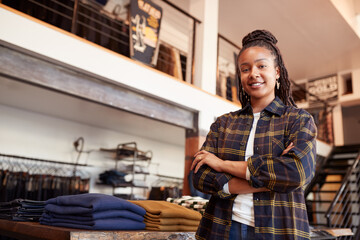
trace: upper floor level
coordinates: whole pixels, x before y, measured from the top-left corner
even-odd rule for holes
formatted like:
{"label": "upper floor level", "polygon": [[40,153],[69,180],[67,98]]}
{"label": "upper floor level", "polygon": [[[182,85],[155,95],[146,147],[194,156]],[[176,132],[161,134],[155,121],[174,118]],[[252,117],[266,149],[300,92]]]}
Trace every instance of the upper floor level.
{"label": "upper floor level", "polygon": [[[175,105],[199,114],[199,128],[206,131],[215,117],[241,107],[237,99],[237,83],[235,69],[235,57],[241,46],[241,38],[248,32],[257,28],[266,28],[275,33],[292,79],[306,89],[319,79],[328,79],[328,76],[336,76],[336,90],[337,98],[329,104],[358,105],[360,100],[360,87],[358,83],[360,64],[360,47],[359,32],[356,20],[359,12],[359,3],[355,1],[303,1],[302,3],[270,1],[263,3],[249,3],[241,1],[225,1],[220,4],[217,0],[205,1],[173,1],[157,0],[152,2],[162,9],[162,17],[159,26],[156,45],[151,60],[146,63],[132,58],[133,39],[131,25],[130,1],[59,0],[43,1],[38,0],[14,1],[2,0],[0,11],[1,25],[0,41],[2,45],[40,56],[44,59],[99,78],[104,81],[118,85]],[[299,101],[299,106],[309,109],[323,105],[314,104],[318,99],[310,100],[311,96],[296,87],[293,92]],[[163,121],[163,116],[155,116],[147,115]]]}

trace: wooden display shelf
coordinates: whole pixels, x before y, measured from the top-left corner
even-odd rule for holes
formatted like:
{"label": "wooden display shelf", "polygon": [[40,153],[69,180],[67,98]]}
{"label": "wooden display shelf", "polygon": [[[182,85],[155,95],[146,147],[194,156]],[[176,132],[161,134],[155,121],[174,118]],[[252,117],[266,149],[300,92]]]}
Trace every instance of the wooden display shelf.
{"label": "wooden display shelf", "polygon": [[[68,228],[58,227],[43,225],[37,222],[19,222],[0,219],[0,235],[10,237],[21,240],[88,240],[111,239],[127,239],[136,240],[151,239],[155,240],[166,239],[181,240],[179,239],[195,240],[195,232],[166,232],[154,231],[138,230],[118,231],[110,230],[106,231],[102,230],[94,231],[96,230],[88,230]],[[313,232],[321,231],[325,231],[330,234],[327,236],[314,236],[310,238],[313,240],[321,240],[336,239],[341,236],[349,236],[353,235],[350,229],[338,229],[324,228],[322,229],[314,229]]]}
{"label": "wooden display shelf", "polygon": [[153,231],[137,230],[119,231],[107,230],[109,231],[97,230],[99,231],[57,227],[48,226],[35,222],[19,222],[0,219],[0,235],[10,237],[21,240],[83,240],[116,239],[129,239],[133,240],[154,239],[152,240],[169,239],[177,240],[184,239],[195,240],[195,232],[165,232]]}

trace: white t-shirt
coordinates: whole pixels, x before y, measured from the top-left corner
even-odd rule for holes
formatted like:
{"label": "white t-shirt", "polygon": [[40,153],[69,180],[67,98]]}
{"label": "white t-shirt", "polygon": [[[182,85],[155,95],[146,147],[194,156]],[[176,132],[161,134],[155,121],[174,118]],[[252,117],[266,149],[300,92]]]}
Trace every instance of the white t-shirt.
{"label": "white t-shirt", "polygon": [[[234,201],[232,215],[232,220],[254,227],[254,218],[253,197],[253,193],[247,194],[238,194]],[[254,119],[252,127],[249,136],[246,148],[245,157],[245,161],[254,154],[254,141],[257,123],[260,117],[260,112],[258,113],[254,113]],[[228,183],[226,183],[223,188],[224,192],[229,193]],[[247,167],[246,178],[248,181],[250,177],[250,173]]]}

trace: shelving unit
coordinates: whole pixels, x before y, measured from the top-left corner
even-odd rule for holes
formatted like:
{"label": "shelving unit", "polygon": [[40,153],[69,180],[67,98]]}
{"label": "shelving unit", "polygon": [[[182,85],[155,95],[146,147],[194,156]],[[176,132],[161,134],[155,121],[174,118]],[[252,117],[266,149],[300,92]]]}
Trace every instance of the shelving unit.
{"label": "shelving unit", "polygon": [[[115,149],[110,149],[100,148],[101,151],[114,153],[115,167],[115,171],[124,172],[126,175],[131,174],[131,180],[129,181],[113,184],[112,183],[113,191],[113,195],[115,195],[115,189],[120,188],[130,188],[131,192],[129,198],[132,199],[134,198],[134,188],[140,188],[144,189],[144,195],[147,188],[149,187],[145,185],[146,178],[149,173],[149,167],[152,157],[152,151],[142,151],[137,148],[136,142],[131,142],[119,144]],[[136,176],[141,175],[142,179],[137,179]],[[122,166],[118,165],[123,162]]]}

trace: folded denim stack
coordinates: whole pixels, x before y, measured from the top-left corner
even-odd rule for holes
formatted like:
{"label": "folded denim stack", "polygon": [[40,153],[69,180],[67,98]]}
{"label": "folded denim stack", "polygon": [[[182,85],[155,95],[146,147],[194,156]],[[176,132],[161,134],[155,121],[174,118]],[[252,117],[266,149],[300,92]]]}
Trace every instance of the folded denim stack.
{"label": "folded denim stack", "polygon": [[89,193],[85,194],[61,196],[47,200],[45,207],[45,212],[40,219],[40,223],[46,225],[85,229],[94,230],[140,230],[145,229],[144,216],[146,212],[143,208],[123,199],[108,195],[96,193]]}
{"label": "folded denim stack", "polygon": [[115,170],[107,170],[99,175],[99,178],[103,184],[107,184],[109,185],[116,186],[128,184],[131,185],[131,183],[125,180],[125,176],[128,174],[123,172]]}
{"label": "folded denim stack", "polygon": [[0,202],[0,217],[1,219],[5,219],[17,221],[35,221],[35,222],[39,221],[39,220],[42,215],[44,211],[45,203],[44,201],[39,201],[23,199],[17,199],[7,202]]}
{"label": "folded denim stack", "polygon": [[196,231],[201,219],[201,215],[199,212],[192,210],[186,208],[169,202],[163,201],[146,200],[144,201],[132,201],[131,202],[145,209],[146,213],[144,217],[144,221],[146,225],[146,230],[177,231]]}
{"label": "folded denim stack", "polygon": [[201,213],[202,214],[204,213],[207,206],[209,200],[201,197],[184,196],[180,198],[167,198],[166,201],[169,202],[177,204],[185,207],[191,209],[195,210]]}

